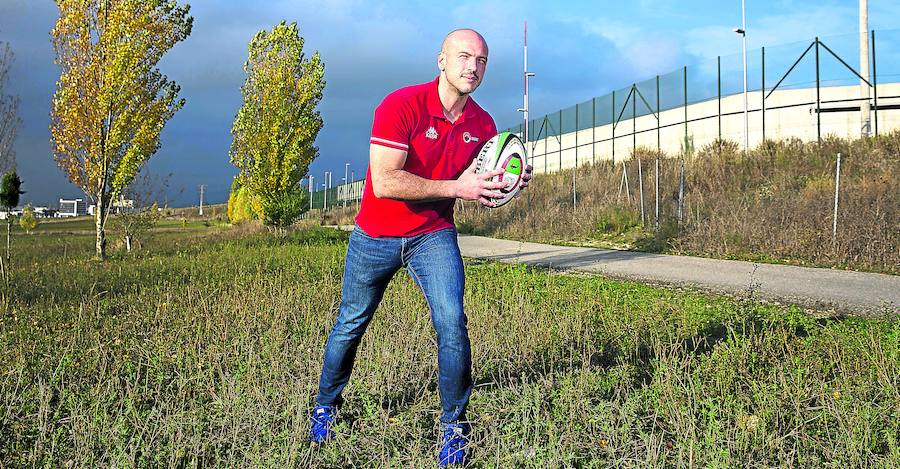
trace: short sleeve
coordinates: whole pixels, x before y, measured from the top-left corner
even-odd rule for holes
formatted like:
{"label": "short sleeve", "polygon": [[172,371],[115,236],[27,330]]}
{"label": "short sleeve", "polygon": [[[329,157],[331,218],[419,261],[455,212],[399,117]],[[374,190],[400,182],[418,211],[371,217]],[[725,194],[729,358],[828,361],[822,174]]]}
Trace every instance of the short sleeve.
{"label": "short sleeve", "polygon": [[412,127],[410,113],[408,109],[408,105],[403,98],[396,93],[392,93],[386,97],[375,110],[371,135],[370,143],[408,152]]}

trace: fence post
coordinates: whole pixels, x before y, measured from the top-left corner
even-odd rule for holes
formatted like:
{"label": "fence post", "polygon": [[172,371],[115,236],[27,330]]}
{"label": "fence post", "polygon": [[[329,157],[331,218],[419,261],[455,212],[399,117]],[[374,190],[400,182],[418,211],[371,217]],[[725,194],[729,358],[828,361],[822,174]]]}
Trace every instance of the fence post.
{"label": "fence post", "polygon": [[872,65],[873,90],[874,104],[874,121],[875,136],[878,136],[878,115],[877,80],[876,64],[875,43],[875,30],[871,30],[871,43]]}
{"label": "fence post", "polygon": [[678,215],[678,220],[680,226],[683,219],[684,183],[684,160],[683,157],[680,161],[680,175],[679,180]]}
{"label": "fence post", "polygon": [[579,124],[578,113],[579,115],[579,107],[576,103],[575,108],[575,166],[577,169],[578,163],[578,152],[579,146],[578,142]]}
{"label": "fence post", "polygon": [[573,168],[573,174],[572,179],[573,183],[572,185],[573,205],[573,209],[574,211],[577,207],[577,202],[576,181],[576,168]]}
{"label": "fence post", "polygon": [[684,135],[686,140],[688,134],[688,108],[687,85],[687,67],[686,64],[683,68],[684,102]]}
{"label": "fence post", "polygon": [[559,151],[558,155],[559,157],[559,161],[558,172],[562,172],[562,139],[563,135],[562,124],[562,116],[563,110],[560,110],[559,113],[558,141],[558,145]]}
{"label": "fence post", "polygon": [[841,153],[837,153],[837,160],[835,180],[834,210],[833,219],[833,231],[832,235],[833,247],[836,243],[837,222],[838,211],[839,195],[840,177],[841,157]]}
{"label": "fence post", "polygon": [[595,148],[596,140],[596,98],[592,98],[592,144],[591,142],[592,148],[592,164],[596,163],[596,146]]}
{"label": "fence post", "polygon": [[657,114],[657,148],[658,152],[661,152],[660,125],[661,125],[660,118],[661,120],[660,88],[660,78],[658,74],[656,77],[656,92]]}
{"label": "fence post", "polygon": [[817,127],[817,142],[821,145],[821,111],[820,88],[820,70],[819,47],[819,38],[815,37],[815,55],[816,77],[816,105]]}
{"label": "fence post", "polygon": [[721,119],[722,115],[721,104],[722,95],[721,90],[721,56],[717,56],[717,82],[718,104],[718,137],[721,141],[722,133],[722,124]]}
{"label": "fence post", "polygon": [[573,169],[573,211],[576,207],[577,200],[576,191],[576,176],[578,165],[578,153],[579,149],[578,142],[579,125],[578,118],[578,114],[579,108],[577,104],[575,106],[575,147],[574,151],[575,155],[575,159]]}
{"label": "fence post", "polygon": [[[548,170],[547,169],[548,149],[549,135],[549,130],[545,132],[544,145],[544,151],[543,155],[544,165],[544,174],[547,174]],[[549,120],[548,115],[544,115],[544,120],[541,127],[547,128],[546,124],[548,124]]]}
{"label": "fence post", "polygon": [[761,49],[761,65],[762,73],[761,90],[762,102],[761,106],[762,126],[762,140],[764,143],[766,139],[765,132],[765,70],[765,49],[764,45]]}
{"label": "fence post", "polygon": [[630,195],[630,191],[628,183],[627,171],[626,160],[622,160],[623,168],[623,174],[621,182],[620,180],[620,185],[619,192],[617,197],[617,201],[620,200],[623,187],[624,187],[626,194],[627,199],[630,203],[631,200]]}
{"label": "fence post", "polygon": [[612,149],[612,163],[615,164],[615,128],[617,123],[616,120],[615,94],[615,90],[613,90],[612,95],[612,123],[611,127],[612,135],[611,141]]}
{"label": "fence post", "polygon": [[633,134],[633,141],[632,158],[636,149],[636,99],[637,91],[636,84],[633,84],[632,92],[631,94],[633,113],[632,112]]}
{"label": "fence post", "polygon": [[657,231],[659,228],[659,204],[660,200],[659,193],[659,154],[657,154],[655,162],[655,223]]}
{"label": "fence post", "polygon": [[640,199],[641,222],[642,226],[645,224],[645,212],[644,201],[642,171],[642,163],[640,158],[638,158],[638,168]]}

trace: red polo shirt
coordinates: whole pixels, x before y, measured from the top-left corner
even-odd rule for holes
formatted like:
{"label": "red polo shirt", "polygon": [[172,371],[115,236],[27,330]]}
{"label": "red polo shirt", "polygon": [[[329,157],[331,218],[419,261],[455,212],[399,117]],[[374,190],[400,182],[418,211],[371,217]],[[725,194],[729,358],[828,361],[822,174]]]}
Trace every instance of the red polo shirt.
{"label": "red polo shirt", "polygon": [[[446,119],[438,92],[438,79],[428,83],[402,88],[388,95],[375,110],[370,143],[406,151],[407,157],[403,170],[430,180],[456,180],[476,156],[482,145],[497,133],[493,119],[469,96],[461,114],[453,124]],[[453,211],[455,198],[424,202],[403,201],[375,197],[371,183],[371,168],[369,168],[360,208],[356,221],[358,227],[373,237],[389,237],[411,236],[435,231],[453,226]]]}

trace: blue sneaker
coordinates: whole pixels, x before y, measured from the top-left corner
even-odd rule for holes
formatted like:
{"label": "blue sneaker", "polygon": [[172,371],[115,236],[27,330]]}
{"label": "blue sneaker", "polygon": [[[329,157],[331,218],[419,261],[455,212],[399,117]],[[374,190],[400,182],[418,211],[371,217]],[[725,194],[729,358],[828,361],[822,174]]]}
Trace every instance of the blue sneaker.
{"label": "blue sneaker", "polygon": [[458,465],[466,465],[467,447],[469,442],[468,437],[470,430],[468,423],[462,423],[457,421],[447,424],[441,423],[441,449],[439,455],[439,466]]}
{"label": "blue sneaker", "polygon": [[311,427],[309,436],[311,443],[322,443],[333,438],[334,434],[332,430],[336,416],[336,410],[335,406],[330,406],[316,405],[313,411],[311,419]]}

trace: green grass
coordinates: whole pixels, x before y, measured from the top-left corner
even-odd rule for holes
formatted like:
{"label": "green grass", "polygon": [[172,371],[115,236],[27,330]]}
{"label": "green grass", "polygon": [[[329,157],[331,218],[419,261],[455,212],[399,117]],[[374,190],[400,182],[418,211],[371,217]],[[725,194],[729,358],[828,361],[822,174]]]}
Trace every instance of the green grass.
{"label": "green grass", "polygon": [[[244,229],[197,226],[154,234],[144,252],[116,253],[103,265],[91,260],[92,236],[40,234],[16,237],[14,289],[0,323],[0,466],[344,467],[349,466],[433,467],[439,402],[436,386],[436,349],[426,303],[406,274],[396,276],[362,343],[334,442],[314,449],[307,444],[308,414],[315,395],[324,343],[338,306],[346,233],[318,229],[297,231],[282,239]],[[564,275],[518,266],[468,261],[466,299],[476,384],[469,411],[474,424],[474,459],[476,467],[748,467],[897,467],[900,463],[900,323],[898,319],[814,318],[799,310],[601,278]]]}

